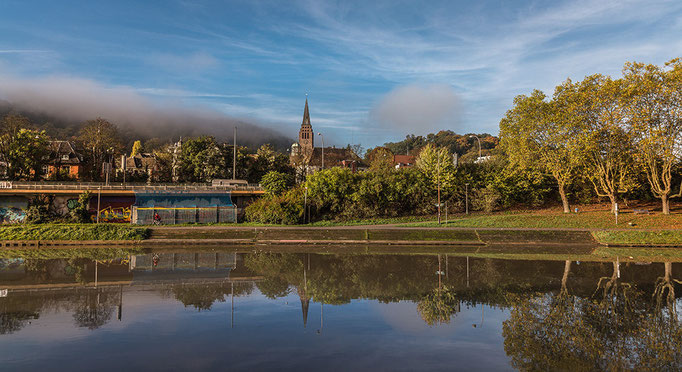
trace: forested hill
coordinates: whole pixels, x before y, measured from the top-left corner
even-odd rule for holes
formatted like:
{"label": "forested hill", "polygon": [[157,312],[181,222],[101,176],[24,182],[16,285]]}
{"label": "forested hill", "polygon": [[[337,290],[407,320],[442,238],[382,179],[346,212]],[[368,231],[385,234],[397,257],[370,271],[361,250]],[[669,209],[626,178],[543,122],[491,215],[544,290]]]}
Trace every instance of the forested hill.
{"label": "forested hill", "polygon": [[403,154],[416,155],[421,148],[428,144],[432,144],[441,147],[447,147],[451,153],[456,153],[461,156],[471,153],[478,157],[478,140],[473,136],[477,136],[481,142],[481,147],[483,155],[489,154],[492,149],[496,148],[499,142],[498,138],[487,133],[479,134],[468,134],[460,135],[448,130],[444,130],[434,134],[432,133],[425,136],[407,135],[404,140],[397,142],[388,142],[383,145],[395,154]]}
{"label": "forested hill", "polygon": [[[206,135],[210,135],[221,141],[232,142],[234,125],[238,127],[238,141],[241,146],[247,146],[255,149],[266,143],[270,143],[276,150],[285,151],[295,140],[274,130],[238,120],[214,117],[170,117],[162,115],[137,122],[121,121],[101,115],[118,127],[124,143],[127,147],[131,147],[133,142],[137,140],[145,141],[156,138],[155,142],[165,143],[175,141],[180,138],[195,137]],[[7,101],[0,100],[0,118],[10,113],[20,114],[27,117],[40,129],[45,130],[51,138],[69,140],[77,137],[86,120],[91,120],[96,118],[73,118],[66,114],[55,114],[48,112],[36,112],[23,109]],[[125,113],[121,113],[124,118]]]}

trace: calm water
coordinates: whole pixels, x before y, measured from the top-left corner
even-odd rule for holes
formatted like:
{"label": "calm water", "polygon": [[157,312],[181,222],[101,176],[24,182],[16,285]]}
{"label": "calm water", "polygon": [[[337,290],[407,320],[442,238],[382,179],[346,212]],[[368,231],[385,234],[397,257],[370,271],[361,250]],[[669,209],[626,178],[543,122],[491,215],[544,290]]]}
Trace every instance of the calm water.
{"label": "calm water", "polygon": [[246,247],[237,250],[166,250],[137,252],[82,250],[43,251],[38,259],[29,252],[16,252],[15,257],[0,259],[0,369],[5,370],[276,370],[515,370],[682,369],[682,324],[677,315],[682,308],[678,279],[682,279],[682,265],[676,263],[544,261],[479,258],[450,254],[373,254],[358,252],[346,254],[273,253]]}

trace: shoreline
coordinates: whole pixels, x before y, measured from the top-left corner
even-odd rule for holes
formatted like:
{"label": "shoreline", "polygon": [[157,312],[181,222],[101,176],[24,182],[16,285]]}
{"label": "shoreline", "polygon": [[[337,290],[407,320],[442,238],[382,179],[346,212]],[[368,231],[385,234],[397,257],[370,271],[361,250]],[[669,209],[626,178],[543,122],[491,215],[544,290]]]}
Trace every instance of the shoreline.
{"label": "shoreline", "polygon": [[[166,245],[216,245],[223,244],[246,245],[393,245],[405,246],[412,245],[437,246],[493,246],[510,245],[551,246],[579,246],[671,248],[682,248],[682,230],[553,228],[534,228],[442,227],[420,227],[405,225],[358,225],[354,226],[311,227],[307,226],[265,226],[261,227],[235,226],[193,226],[117,227],[125,233],[127,229],[137,231],[136,235],[130,234],[124,239],[12,239],[0,240],[0,249],[79,246],[97,247],[112,246],[156,247]],[[71,225],[70,228],[97,229],[97,225]],[[44,225],[40,229],[50,231],[50,226]],[[53,225],[56,231],[65,225]]]}

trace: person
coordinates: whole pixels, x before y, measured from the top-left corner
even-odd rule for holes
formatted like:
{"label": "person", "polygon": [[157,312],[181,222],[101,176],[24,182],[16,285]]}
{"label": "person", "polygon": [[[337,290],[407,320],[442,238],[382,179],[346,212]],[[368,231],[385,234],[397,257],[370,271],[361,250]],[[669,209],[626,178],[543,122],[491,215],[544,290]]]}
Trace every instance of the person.
{"label": "person", "polygon": [[161,219],[158,213],[155,212],[153,219],[154,224],[159,224],[161,223]]}

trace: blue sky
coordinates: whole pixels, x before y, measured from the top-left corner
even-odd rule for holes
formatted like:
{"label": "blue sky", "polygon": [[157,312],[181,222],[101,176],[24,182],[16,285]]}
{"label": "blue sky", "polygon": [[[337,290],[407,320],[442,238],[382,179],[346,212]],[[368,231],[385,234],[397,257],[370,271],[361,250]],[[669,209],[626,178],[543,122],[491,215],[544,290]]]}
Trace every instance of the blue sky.
{"label": "blue sky", "polygon": [[551,92],[554,86],[569,77],[575,80],[596,72],[618,76],[624,62],[634,60],[658,64],[682,55],[682,1],[414,1],[171,1],[57,1],[1,0],[0,5],[0,98],[14,98],[7,86],[53,84],[46,92],[54,92],[55,84],[81,87],[79,91],[124,96],[128,99],[212,111],[275,128],[294,138],[301,121],[305,96],[308,92],[313,129],[324,133],[326,141],[334,144],[361,143],[366,147],[404,138],[407,133],[425,134],[442,128],[459,132],[498,132],[498,124],[516,94],[525,94],[536,88]]}

